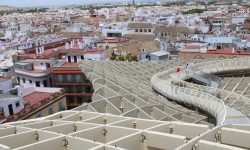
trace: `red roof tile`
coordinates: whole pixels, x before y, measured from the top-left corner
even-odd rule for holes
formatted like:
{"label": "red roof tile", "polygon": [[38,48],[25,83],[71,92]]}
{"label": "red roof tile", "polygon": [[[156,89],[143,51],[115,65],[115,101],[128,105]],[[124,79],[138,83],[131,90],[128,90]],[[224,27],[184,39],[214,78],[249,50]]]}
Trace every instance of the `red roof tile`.
{"label": "red roof tile", "polygon": [[77,67],[79,65],[75,62],[66,62],[59,67]]}
{"label": "red roof tile", "polygon": [[10,78],[4,77],[0,77],[0,82],[4,82],[5,81],[10,80]]}
{"label": "red roof tile", "polygon": [[53,70],[53,74],[82,74],[82,71],[80,70]]}
{"label": "red roof tile", "polygon": [[23,97],[25,101],[29,103],[31,105],[32,105],[36,104],[45,99],[48,98],[52,95],[54,94],[52,93],[38,92],[34,92],[28,95]]}
{"label": "red roof tile", "polygon": [[242,51],[239,51],[235,50],[234,53],[232,48],[223,48],[225,49],[212,50],[208,50],[207,53],[212,54],[224,54],[239,55],[250,55],[250,53]]}

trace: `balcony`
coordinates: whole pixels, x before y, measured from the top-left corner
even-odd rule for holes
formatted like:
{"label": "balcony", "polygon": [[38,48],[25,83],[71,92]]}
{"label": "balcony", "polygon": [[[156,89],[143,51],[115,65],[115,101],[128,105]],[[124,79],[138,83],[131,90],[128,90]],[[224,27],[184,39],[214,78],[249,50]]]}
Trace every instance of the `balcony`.
{"label": "balcony", "polygon": [[37,70],[27,70],[16,68],[15,71],[16,74],[20,74],[33,77],[40,77],[49,76],[47,75],[51,74],[52,69],[51,71],[51,69],[41,70],[35,69]]}
{"label": "balcony", "polygon": [[64,82],[56,81],[55,80],[54,85],[59,86],[65,86],[69,85],[76,86],[91,86],[93,85],[89,82],[81,82],[73,81],[69,82],[65,81]]}

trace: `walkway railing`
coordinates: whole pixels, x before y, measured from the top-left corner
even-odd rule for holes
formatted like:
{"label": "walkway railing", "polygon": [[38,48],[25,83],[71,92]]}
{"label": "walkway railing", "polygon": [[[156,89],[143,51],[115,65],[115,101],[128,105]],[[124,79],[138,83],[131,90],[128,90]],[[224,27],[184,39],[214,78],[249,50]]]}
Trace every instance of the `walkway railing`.
{"label": "walkway railing", "polygon": [[[221,124],[225,121],[226,113],[226,109],[224,103],[225,102],[228,106],[232,107],[241,112],[247,116],[249,116],[250,108],[250,99],[242,95],[233,92],[220,89],[212,87],[205,86],[192,84],[185,81],[184,80],[191,78],[198,73],[203,73],[210,74],[219,72],[230,71],[243,70],[250,69],[250,60],[248,57],[242,58],[211,61],[195,64],[192,67],[191,71],[185,71],[176,72],[174,68],[170,69],[166,71],[155,74],[151,79],[151,83],[152,87],[160,93],[174,100],[181,102],[190,104],[199,108],[209,113],[217,119],[217,125]],[[227,96],[234,96],[235,100],[229,102]],[[217,93],[213,96],[212,93]],[[183,67],[180,68],[184,69]]]}

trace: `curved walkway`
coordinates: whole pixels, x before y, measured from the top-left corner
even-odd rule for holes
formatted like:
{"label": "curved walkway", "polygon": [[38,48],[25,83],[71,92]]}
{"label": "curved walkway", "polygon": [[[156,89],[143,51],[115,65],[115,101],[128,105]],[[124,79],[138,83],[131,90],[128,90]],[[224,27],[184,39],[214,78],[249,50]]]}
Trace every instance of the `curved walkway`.
{"label": "curved walkway", "polygon": [[[193,64],[191,70],[185,70],[184,67],[181,67],[182,71],[176,73],[176,68],[171,68],[166,71],[155,74],[151,79],[151,84],[154,89],[163,95],[176,101],[189,104],[197,107],[207,112],[216,118],[218,125],[225,123],[250,123],[249,119],[250,113],[250,99],[242,95],[233,92],[211,87],[198,85],[184,81],[191,78],[196,74],[202,73],[204,72],[210,74],[223,72],[227,71],[231,71],[244,70],[250,69],[250,59],[246,57],[247,58],[242,58],[222,60],[218,60],[210,61],[202,63]],[[235,99],[228,99],[233,96]],[[238,121],[240,117],[241,122]]]}

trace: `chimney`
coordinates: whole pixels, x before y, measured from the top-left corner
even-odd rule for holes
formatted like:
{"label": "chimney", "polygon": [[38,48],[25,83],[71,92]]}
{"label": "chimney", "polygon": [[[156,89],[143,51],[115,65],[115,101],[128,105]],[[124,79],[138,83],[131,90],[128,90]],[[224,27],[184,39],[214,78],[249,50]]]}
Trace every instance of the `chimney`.
{"label": "chimney", "polygon": [[65,49],[68,50],[69,48],[69,43],[67,41],[65,44]]}
{"label": "chimney", "polygon": [[73,41],[71,41],[70,44],[70,48],[73,48]]}

